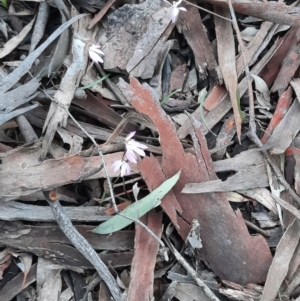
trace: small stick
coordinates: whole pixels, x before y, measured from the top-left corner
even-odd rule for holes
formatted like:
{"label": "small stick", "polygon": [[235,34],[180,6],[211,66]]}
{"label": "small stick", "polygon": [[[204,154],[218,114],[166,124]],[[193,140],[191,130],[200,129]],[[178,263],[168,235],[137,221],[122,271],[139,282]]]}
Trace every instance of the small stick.
{"label": "small stick", "polygon": [[61,205],[58,199],[58,192],[54,191],[43,192],[43,193],[51,208],[57,223],[62,231],[72,243],[90,263],[94,266],[97,271],[99,275],[104,281],[109,289],[112,295],[116,301],[122,301],[122,293],[116,281],[110,272],[107,267],[100,258],[96,252],[90,245],[87,241],[76,229],[73,225],[69,218],[68,218],[64,209]]}
{"label": "small stick", "polygon": [[261,234],[266,237],[270,237],[271,235],[265,231],[258,227],[256,225],[245,219],[244,220],[245,224],[250,228],[251,228]]}

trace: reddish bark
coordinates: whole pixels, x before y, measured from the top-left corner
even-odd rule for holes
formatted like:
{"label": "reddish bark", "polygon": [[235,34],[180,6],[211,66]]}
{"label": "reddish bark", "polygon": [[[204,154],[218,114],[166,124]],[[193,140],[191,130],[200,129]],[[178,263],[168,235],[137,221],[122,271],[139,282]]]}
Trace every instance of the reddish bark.
{"label": "reddish bark", "polygon": [[180,227],[178,231],[184,241],[189,233],[191,221],[196,218],[200,223],[203,246],[202,258],[220,278],[243,284],[264,281],[272,258],[269,248],[264,238],[260,236],[252,237],[248,232],[240,212],[233,211],[223,193],[183,194],[181,192],[185,184],[195,182],[203,182],[217,179],[205,138],[202,133],[199,122],[193,119],[194,130],[192,134],[196,155],[185,153],[180,141],[177,136],[175,128],[170,119],[156,102],[148,89],[141,86],[137,80],[131,78],[131,84],[121,83],[120,86],[123,93],[137,110],[150,118],[158,130],[163,154],[161,168],[158,175],[149,168],[141,171],[146,180],[148,186],[155,188],[158,176],[169,178],[181,169],[181,176],[172,190],[183,210],[181,216],[177,218]]}

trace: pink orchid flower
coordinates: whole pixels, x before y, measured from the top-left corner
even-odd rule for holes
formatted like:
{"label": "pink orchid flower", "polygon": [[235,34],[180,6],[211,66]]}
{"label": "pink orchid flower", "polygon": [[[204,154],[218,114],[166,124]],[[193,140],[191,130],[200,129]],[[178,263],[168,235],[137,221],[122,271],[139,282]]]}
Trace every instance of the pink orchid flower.
{"label": "pink orchid flower", "polygon": [[117,161],[113,162],[112,167],[113,167],[113,171],[116,172],[120,169],[121,173],[120,171],[120,176],[123,177],[125,175],[129,175],[130,173],[130,167],[128,163],[126,161],[122,160],[115,160]]}
{"label": "pink orchid flower", "polygon": [[135,134],[137,132],[133,131],[125,138],[126,151],[125,155],[129,162],[133,163],[137,163],[137,154],[140,156],[145,156],[145,154],[144,149],[145,149],[149,148],[145,145],[136,141],[133,139],[131,139]]}
{"label": "pink orchid flower", "polygon": [[106,55],[100,50],[101,46],[99,45],[91,45],[89,48],[89,54],[90,58],[94,61],[92,62],[98,63],[102,63],[104,62],[100,55]]}
{"label": "pink orchid flower", "polygon": [[171,16],[172,23],[176,23],[177,18],[181,9],[181,11],[185,11],[187,10],[183,7],[177,7],[181,4],[182,0],[176,1],[178,2],[174,1],[173,0],[173,4],[171,4],[166,0],[162,0],[172,6],[171,12],[170,16]]}

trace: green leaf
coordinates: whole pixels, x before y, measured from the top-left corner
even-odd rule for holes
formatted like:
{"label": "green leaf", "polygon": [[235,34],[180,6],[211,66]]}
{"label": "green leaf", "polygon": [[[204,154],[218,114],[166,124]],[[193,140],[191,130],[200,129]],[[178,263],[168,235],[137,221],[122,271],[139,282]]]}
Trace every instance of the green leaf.
{"label": "green leaf", "polygon": [[1,0],[1,2],[0,2],[2,6],[4,6],[7,10],[8,6],[7,0]]}
{"label": "green leaf", "polygon": [[171,178],[167,180],[162,184],[154,190],[147,196],[137,202],[132,204],[122,211],[123,214],[127,216],[131,219],[125,217],[120,215],[116,215],[111,218],[91,231],[98,234],[107,234],[115,232],[124,228],[129,225],[134,221],[132,219],[138,219],[144,215],[152,209],[160,205],[161,203],[161,199],[169,192],[179,179],[180,175],[180,171]]}

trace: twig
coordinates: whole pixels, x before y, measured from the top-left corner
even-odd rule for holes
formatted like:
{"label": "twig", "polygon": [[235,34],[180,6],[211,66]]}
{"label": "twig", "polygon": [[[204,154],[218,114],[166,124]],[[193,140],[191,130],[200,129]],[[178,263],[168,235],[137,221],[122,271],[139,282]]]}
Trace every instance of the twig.
{"label": "twig", "polygon": [[199,277],[196,272],[182,256],[171,243],[168,239],[168,238],[164,236],[166,243],[176,258],[177,260],[186,270],[193,278],[196,281],[197,285],[203,289],[203,291],[210,300],[215,301],[220,301],[211,290]]}
{"label": "twig", "polygon": [[258,227],[256,225],[245,219],[244,220],[245,224],[250,228],[251,228],[261,234],[266,237],[270,237],[271,235],[265,231]]}
{"label": "twig", "polygon": [[113,297],[117,301],[122,301],[122,293],[116,281],[106,266],[95,251],[86,240],[75,228],[69,218],[68,218],[64,209],[61,205],[58,199],[58,193],[55,191],[51,191],[49,192],[43,192],[46,199],[51,207],[52,211],[57,223],[62,231],[68,238],[72,243],[81,253],[95,268],[100,276],[104,281],[108,287]]}
{"label": "twig", "polygon": [[186,0],[183,0],[183,2],[184,2],[199,9],[215,16],[223,19],[227,21],[231,22],[233,21],[227,18],[217,14],[213,12],[199,6]]}

